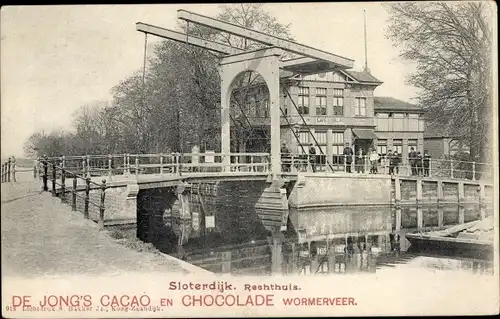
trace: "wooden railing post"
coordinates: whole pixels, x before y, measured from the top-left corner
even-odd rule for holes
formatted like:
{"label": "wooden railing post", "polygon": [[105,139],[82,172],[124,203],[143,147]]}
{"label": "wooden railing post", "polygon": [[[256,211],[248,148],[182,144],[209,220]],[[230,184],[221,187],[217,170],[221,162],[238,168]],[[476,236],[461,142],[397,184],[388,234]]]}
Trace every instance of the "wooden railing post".
{"label": "wooden railing post", "polygon": [[123,159],[123,175],[127,175],[127,158],[128,158],[127,154],[124,154]]}
{"label": "wooden railing post", "polygon": [[82,156],[82,174],[85,178],[86,176],[86,165],[85,156]]}
{"label": "wooden railing post", "polygon": [[176,161],[176,171],[179,176],[181,174],[180,169],[180,153],[175,153]]}
{"label": "wooden railing post", "polygon": [[476,165],[475,160],[472,164],[472,180],[476,180]]}
{"label": "wooden railing post", "polygon": [[11,166],[11,159],[9,156],[7,163],[7,182],[10,182]]}
{"label": "wooden railing post", "polygon": [[89,209],[90,191],[90,186],[91,178],[89,177],[88,176],[85,180],[86,184],[85,193],[84,212],[84,218],[87,219],[89,218]]}
{"label": "wooden railing post", "polygon": [[64,201],[65,199],[66,190],[65,181],[65,176],[66,172],[64,166],[61,170],[61,200]]}
{"label": "wooden railing post", "polygon": [[255,171],[254,162],[254,156],[250,156],[250,171],[253,172]]}
{"label": "wooden railing post", "polygon": [[110,154],[108,154],[108,180],[111,180],[112,176],[112,155]]}
{"label": "wooden railing post", "polygon": [[76,202],[77,184],[77,177],[76,173],[74,174],[73,175],[73,180],[72,197],[72,211],[76,211]]}
{"label": "wooden railing post", "polygon": [[98,223],[98,227],[99,229],[103,229],[104,227],[104,216],[105,208],[104,203],[105,205],[105,195],[106,185],[106,181],[104,178],[102,181],[101,187],[101,192],[100,209]]}
{"label": "wooden railing post", "polygon": [[453,179],[454,174],[453,159],[451,159],[450,162],[450,178]]}
{"label": "wooden railing post", "polygon": [[44,156],[43,163],[43,168],[44,172],[43,177],[43,191],[48,191],[48,161],[46,156]]}
{"label": "wooden railing post", "polygon": [[15,157],[12,157],[12,181],[14,182],[18,181],[16,179],[16,161]]}
{"label": "wooden railing post", "polygon": [[51,164],[52,166],[52,196],[56,197],[56,164],[53,162],[56,160],[53,160]]}
{"label": "wooden railing post", "polygon": [[159,154],[160,158],[160,175],[163,175],[163,154]]}
{"label": "wooden railing post", "polygon": [[135,160],[135,175],[138,176],[139,172],[139,157],[140,156],[136,155]]}
{"label": "wooden railing post", "polygon": [[86,165],[87,171],[85,177],[90,177],[91,175],[90,157],[89,155],[86,155]]}

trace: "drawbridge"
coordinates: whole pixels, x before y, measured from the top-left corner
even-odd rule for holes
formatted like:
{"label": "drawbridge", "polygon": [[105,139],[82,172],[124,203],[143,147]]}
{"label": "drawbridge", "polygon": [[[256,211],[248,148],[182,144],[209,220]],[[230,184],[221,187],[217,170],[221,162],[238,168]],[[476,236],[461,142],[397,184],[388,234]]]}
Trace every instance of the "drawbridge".
{"label": "drawbridge", "polygon": [[[354,61],[350,59],[328,52],[262,32],[184,10],[178,10],[178,19],[201,26],[253,41],[263,46],[254,50],[247,50],[188,34],[140,22],[136,23],[136,30],[145,34],[145,42],[148,34],[202,48],[219,55],[219,61],[221,80],[221,153],[230,153],[231,137],[231,120],[236,123],[230,113],[231,99],[235,86],[235,79],[241,74],[249,71],[258,73],[267,87],[269,96],[270,138],[264,133],[265,138],[270,141],[270,155],[271,173],[276,179],[282,172],[280,142],[281,114],[283,116],[295,139],[300,140],[288,121],[286,114],[280,106],[280,94],[287,96],[297,110],[298,109],[284,81],[291,80],[300,81],[304,76],[324,72],[349,69],[353,67]],[[308,130],[321,155],[325,155],[314,135]],[[242,115],[246,124],[254,131],[253,125],[242,110]],[[300,117],[304,127],[309,128],[304,118]],[[284,58],[289,54],[294,54],[295,58]]]}

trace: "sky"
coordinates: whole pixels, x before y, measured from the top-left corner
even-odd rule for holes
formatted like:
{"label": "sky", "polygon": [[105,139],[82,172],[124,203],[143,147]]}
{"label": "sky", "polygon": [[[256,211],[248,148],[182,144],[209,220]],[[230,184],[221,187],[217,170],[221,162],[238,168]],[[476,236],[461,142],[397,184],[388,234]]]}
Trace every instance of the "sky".
{"label": "sky", "polygon": [[[33,132],[43,130],[72,129],[72,115],[81,105],[100,100],[112,100],[110,89],[143,66],[144,34],[135,30],[135,22],[142,22],[177,30],[182,23],[177,18],[177,9],[183,9],[215,18],[220,9],[218,4],[159,4],[154,5],[89,5],[67,6],[2,6],[1,12],[1,156],[23,156],[23,143]],[[409,102],[418,92],[404,83],[405,76],[412,71],[412,65],[398,59],[398,51],[384,35],[387,24],[387,13],[380,3],[355,3],[281,3],[265,4],[263,8],[284,24],[291,24],[291,32],[297,42],[355,60],[354,70],[364,67],[363,10],[366,10],[367,26],[368,65],[373,75],[385,82],[374,91],[376,96],[390,96]],[[148,36],[148,43],[161,40],[153,36]]]}

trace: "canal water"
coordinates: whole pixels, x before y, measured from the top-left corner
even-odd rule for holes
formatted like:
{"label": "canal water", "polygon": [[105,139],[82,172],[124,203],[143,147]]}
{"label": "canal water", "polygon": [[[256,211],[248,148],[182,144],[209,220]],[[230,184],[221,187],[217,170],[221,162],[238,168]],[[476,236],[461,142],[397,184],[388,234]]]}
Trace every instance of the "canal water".
{"label": "canal water", "polygon": [[[392,206],[365,206],[363,207],[337,207],[299,210],[295,221],[307,226],[306,232],[309,239],[305,239],[293,229],[293,224],[289,222],[288,228],[281,240],[281,273],[286,275],[295,274],[307,275],[312,274],[332,274],[375,273],[396,267],[413,267],[440,270],[463,270],[488,274],[493,274],[493,260],[483,260],[453,256],[431,256],[414,251],[404,234],[417,232],[418,222],[417,217],[418,211],[416,206],[402,206],[400,210],[401,222],[400,236],[395,234],[398,211]],[[269,232],[258,225],[241,224],[235,221],[231,230],[225,232],[226,236],[214,231],[205,231],[201,236],[190,238],[180,248],[177,244],[179,236],[168,236],[152,243],[162,252],[173,255],[195,265],[216,273],[230,273],[234,275],[270,275],[273,269],[272,242]],[[480,207],[476,204],[467,204],[463,206],[456,204],[440,205],[428,204],[421,207],[424,228],[451,226],[459,223],[461,213],[465,222],[480,219]],[[191,227],[190,221],[183,221],[173,214],[167,214],[163,221],[178,235]],[[486,216],[494,215],[492,206],[486,206]],[[323,234],[328,234],[328,243],[323,238]]]}

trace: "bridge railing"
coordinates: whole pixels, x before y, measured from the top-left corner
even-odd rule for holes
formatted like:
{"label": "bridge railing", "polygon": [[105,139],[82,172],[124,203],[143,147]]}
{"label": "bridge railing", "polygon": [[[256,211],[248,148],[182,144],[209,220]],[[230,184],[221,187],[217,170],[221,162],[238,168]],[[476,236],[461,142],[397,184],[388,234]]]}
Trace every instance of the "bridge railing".
{"label": "bridge railing", "polygon": [[441,159],[407,158],[407,164],[402,164],[401,158],[396,158],[389,156],[376,156],[371,158],[370,155],[358,156],[360,155],[335,155],[327,156],[323,155],[299,154],[282,154],[281,159],[282,171],[287,172],[336,172],[366,174],[385,174],[409,176],[436,177],[440,177],[454,179],[462,179],[477,180],[482,178],[489,179],[493,177],[493,167],[491,163],[486,163],[467,161],[462,161],[451,159]]}
{"label": "bridge railing", "polygon": [[[60,197],[62,202],[66,201],[67,193],[71,193],[71,206],[73,211],[77,211],[77,197],[84,200],[83,214],[85,219],[89,219],[89,205],[93,205],[99,209],[99,213],[96,220],[100,229],[104,227],[104,218],[105,208],[104,204],[105,200],[106,182],[103,178],[101,185],[92,181],[90,176],[84,174],[82,175],[74,171],[69,170],[65,166],[67,158],[63,156],[60,158],[44,158],[39,161],[42,167],[41,174],[44,192],[49,190],[48,180],[51,180],[51,190],[52,196],[57,197],[57,186],[60,186]],[[95,202],[91,200],[90,192],[91,188],[98,189],[100,190],[100,202]],[[72,186],[68,187],[66,184],[66,178],[72,178]],[[84,182],[83,187],[78,188],[78,179]],[[80,195],[79,192],[84,192],[84,195]]]}

